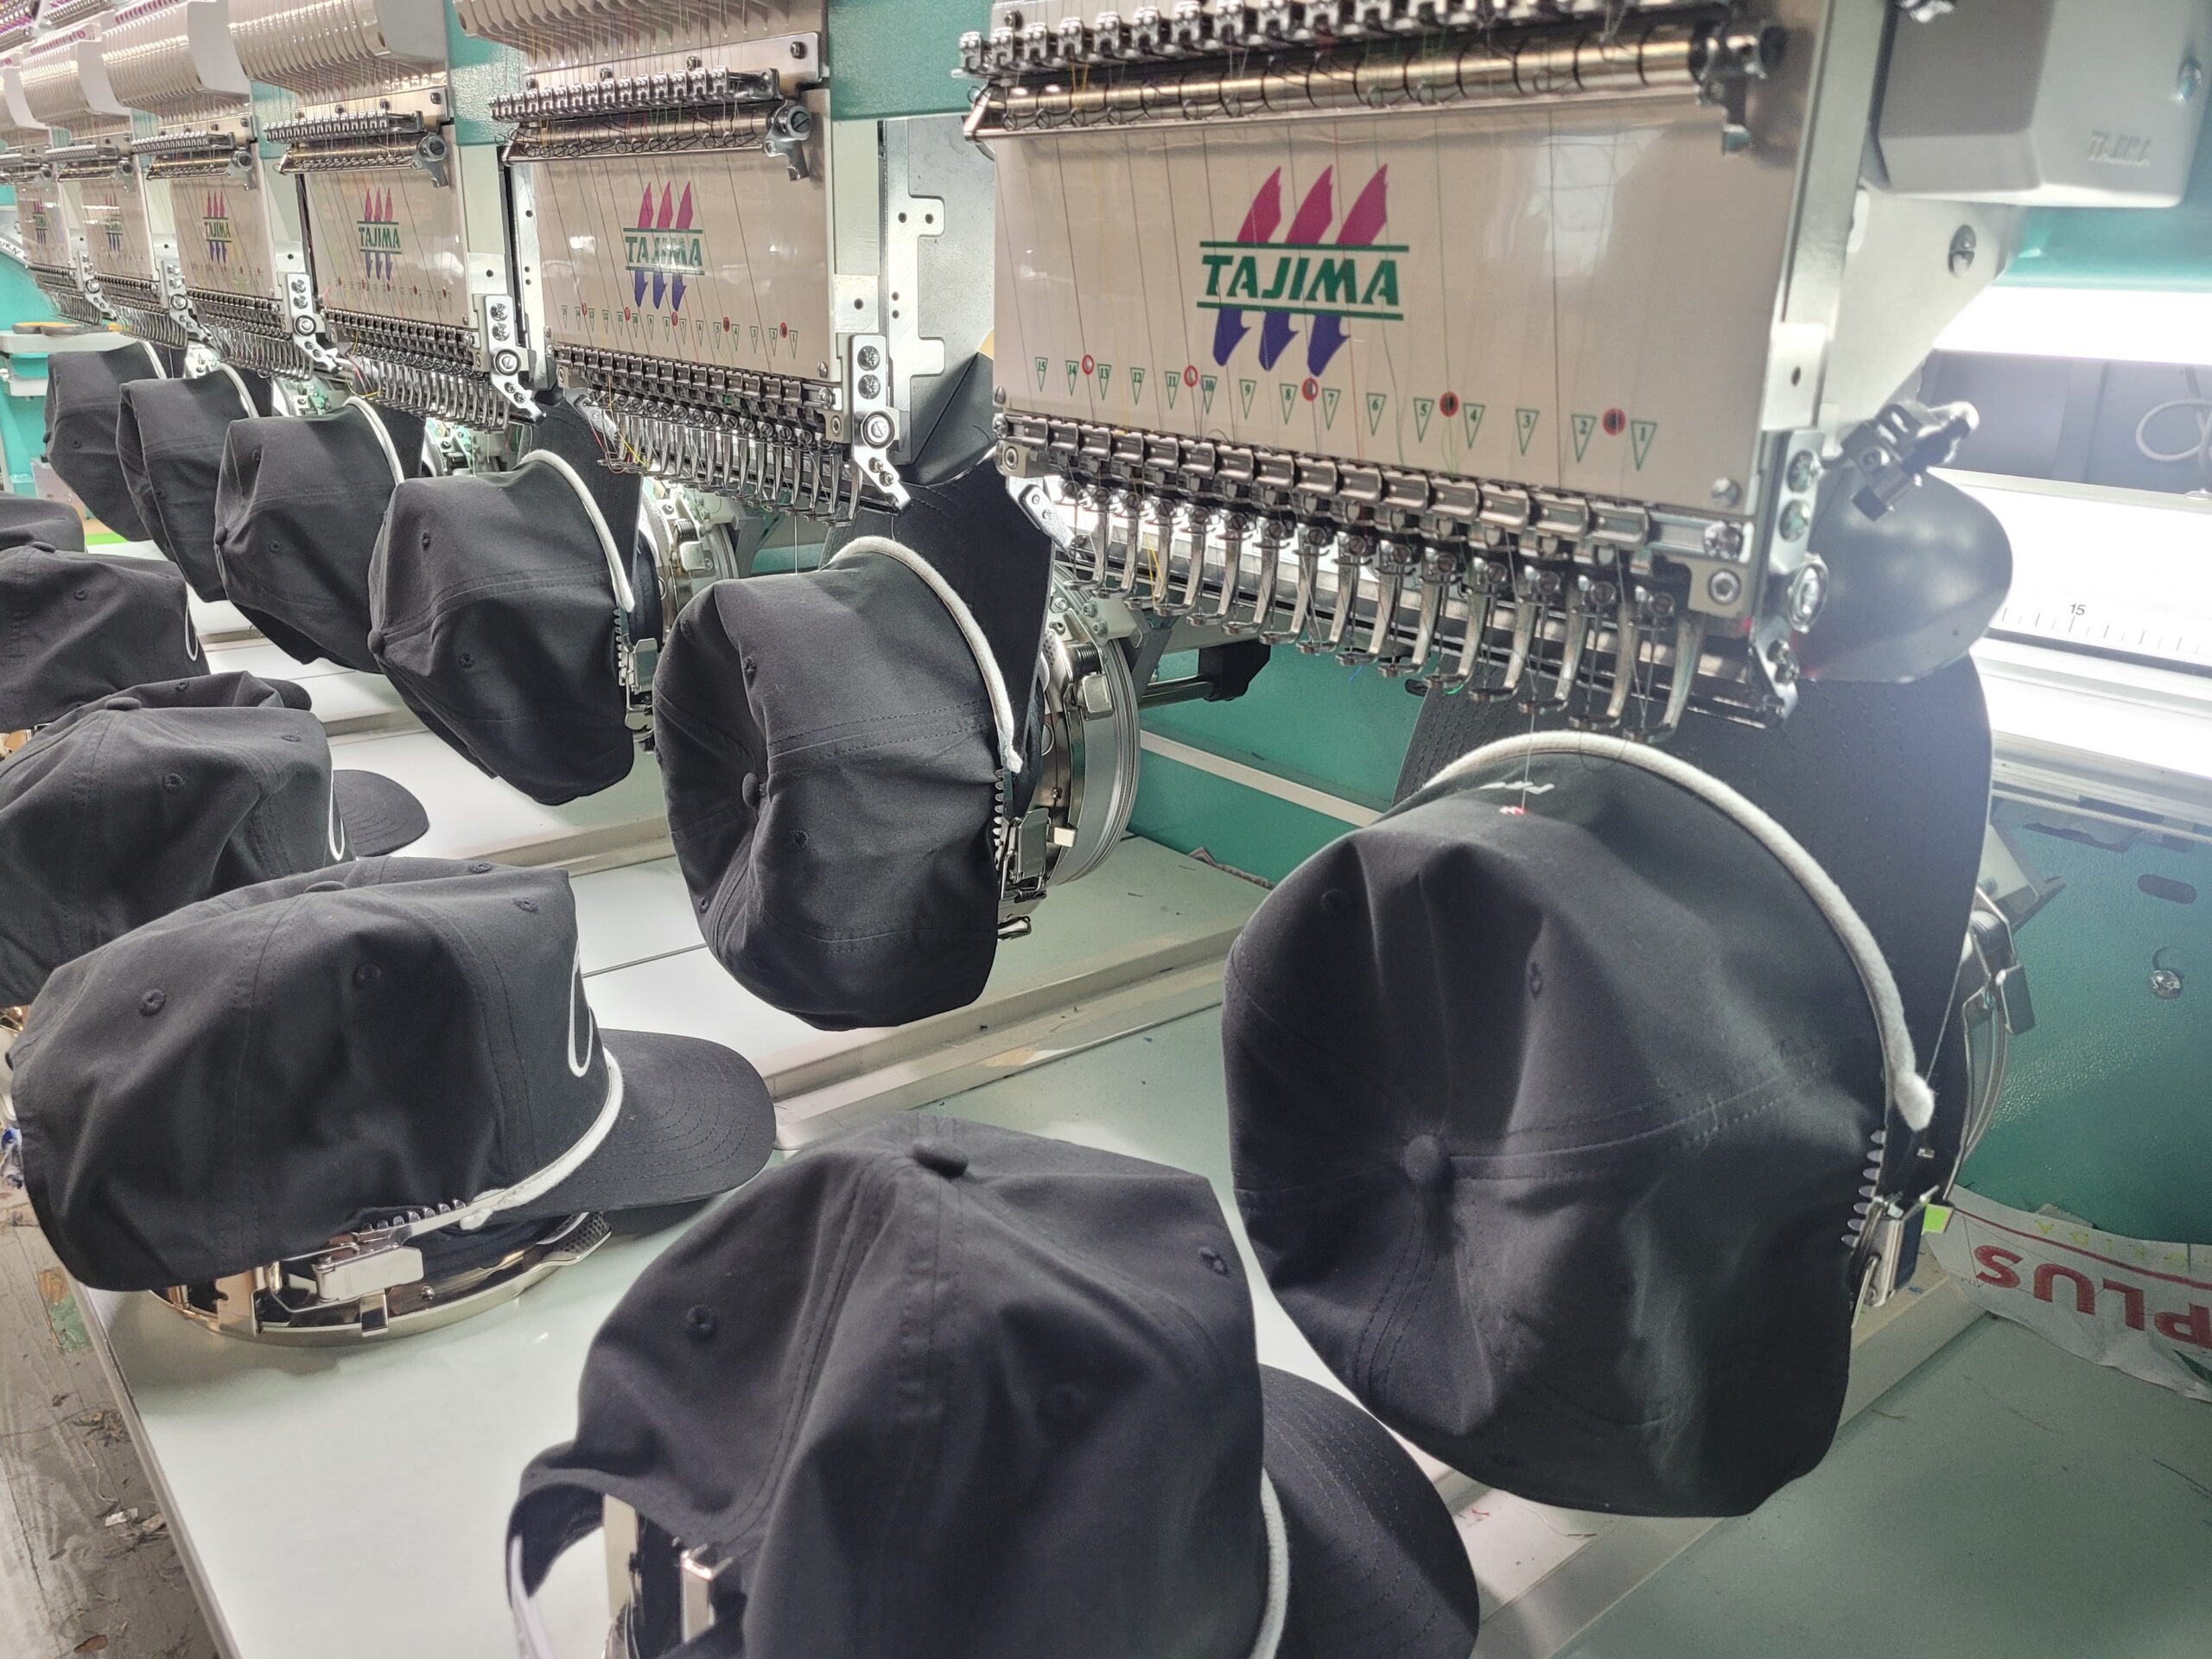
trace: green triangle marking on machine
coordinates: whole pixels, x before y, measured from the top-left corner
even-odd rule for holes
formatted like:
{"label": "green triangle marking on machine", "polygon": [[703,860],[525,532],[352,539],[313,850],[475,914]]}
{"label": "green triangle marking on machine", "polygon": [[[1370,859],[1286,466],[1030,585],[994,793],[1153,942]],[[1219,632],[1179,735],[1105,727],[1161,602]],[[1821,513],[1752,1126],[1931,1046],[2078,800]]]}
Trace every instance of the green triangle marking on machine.
{"label": "green triangle marking on machine", "polygon": [[1516,410],[1520,453],[1525,456],[1540,421],[1540,411],[1528,408],[1521,408]]}
{"label": "green triangle marking on machine", "polygon": [[1465,412],[1466,442],[1470,450],[1473,448],[1479,432],[1486,410],[1486,405],[1477,404],[1466,405]]}
{"label": "green triangle marking on machine", "polygon": [[1287,425],[1291,422],[1298,392],[1298,386],[1293,383],[1282,383],[1278,387],[1282,422]]}
{"label": "green triangle marking on machine", "polygon": [[1366,399],[1371,436],[1379,432],[1379,423],[1389,400],[1388,394],[1370,393]]}
{"label": "green triangle marking on machine", "polygon": [[1165,382],[1167,391],[1167,405],[1170,410],[1175,408],[1183,383],[1179,376],[1172,373],[1165,377]]}
{"label": "green triangle marking on machine", "polygon": [[1141,367],[1132,367],[1130,378],[1132,398],[1133,404],[1141,398],[1142,388],[1147,376],[1147,371]]}
{"label": "green triangle marking on machine", "polygon": [[1576,458],[1579,462],[1584,459],[1590,439],[1596,429],[1597,418],[1594,415],[1578,413],[1571,416],[1574,440]]}
{"label": "green triangle marking on machine", "polygon": [[1414,405],[1416,416],[1417,439],[1425,440],[1427,429],[1434,409],[1434,400],[1427,397],[1415,398]]}
{"label": "green triangle marking on machine", "polygon": [[1634,464],[1639,471],[1643,469],[1647,461],[1656,430],[1656,423],[1649,420],[1638,420],[1632,423],[1631,429]]}
{"label": "green triangle marking on machine", "polygon": [[1240,383],[1243,400],[1243,411],[1247,419],[1250,416],[1258,383],[1253,378],[1243,378]]}
{"label": "green triangle marking on machine", "polygon": [[1212,374],[1201,377],[1200,386],[1203,396],[1205,411],[1210,415],[1219,378]]}
{"label": "green triangle marking on machine", "polygon": [[1074,395],[1081,376],[1081,365],[1077,359],[1067,359],[1066,364],[1068,380],[1068,387],[1071,397]]}
{"label": "green triangle marking on machine", "polygon": [[1098,392],[1102,397],[1105,396],[1109,390],[1113,370],[1111,365],[1101,363],[1098,367]]}
{"label": "green triangle marking on machine", "polygon": [[[1035,359],[1039,391],[1044,391],[1049,371],[1049,361],[1047,358],[1040,356]],[[754,331],[757,337],[758,329]]]}
{"label": "green triangle marking on machine", "polygon": [[1323,407],[1325,428],[1332,430],[1334,419],[1338,409],[1341,398],[1340,389],[1328,388],[1323,391],[1321,397]]}

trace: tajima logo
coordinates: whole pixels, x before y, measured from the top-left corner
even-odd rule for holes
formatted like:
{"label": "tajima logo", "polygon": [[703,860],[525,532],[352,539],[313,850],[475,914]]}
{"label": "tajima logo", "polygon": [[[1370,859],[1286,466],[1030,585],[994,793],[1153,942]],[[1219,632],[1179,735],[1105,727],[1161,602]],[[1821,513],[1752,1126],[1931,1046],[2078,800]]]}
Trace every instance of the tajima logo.
{"label": "tajima logo", "polygon": [[644,306],[649,287],[654,308],[665,304],[672,315],[680,311],[690,280],[704,275],[703,237],[695,227],[693,188],[688,182],[678,202],[671,185],[664,185],[657,207],[650,184],[646,188],[636,225],[625,232],[626,263],[633,280],[633,303]]}
{"label": "tajima logo", "polygon": [[228,264],[233,242],[232,226],[227,215],[226,200],[221,193],[212,193],[206,198],[203,212],[203,226],[208,257],[212,264]]}
{"label": "tajima logo", "polygon": [[371,190],[365,195],[363,215],[357,224],[358,245],[365,263],[365,277],[391,281],[401,248],[401,237],[391,190]]}
{"label": "tajima logo", "polygon": [[1376,171],[1350,208],[1333,242],[1325,241],[1335,217],[1333,168],[1325,169],[1309,189],[1281,242],[1274,239],[1283,218],[1283,177],[1279,168],[1262,184],[1236,239],[1200,244],[1205,290],[1199,308],[1217,312],[1213,359],[1225,367],[1252,329],[1244,319],[1248,310],[1263,314],[1258,362],[1271,371],[1297,338],[1296,317],[1315,318],[1308,332],[1307,372],[1319,376],[1345,346],[1351,321],[1401,321],[1398,258],[1408,248],[1377,241],[1388,221],[1387,166]]}

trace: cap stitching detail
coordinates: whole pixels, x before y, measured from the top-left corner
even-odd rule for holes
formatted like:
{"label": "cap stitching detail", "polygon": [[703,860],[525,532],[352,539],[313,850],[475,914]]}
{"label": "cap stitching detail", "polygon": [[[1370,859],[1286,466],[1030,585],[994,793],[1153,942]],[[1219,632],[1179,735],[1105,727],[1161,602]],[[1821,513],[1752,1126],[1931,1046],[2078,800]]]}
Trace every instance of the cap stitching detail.
{"label": "cap stitching detail", "polygon": [[1363,1380],[1376,1377],[1379,1355],[1375,1347],[1377,1329],[1386,1318],[1395,1320],[1418,1270],[1419,1228],[1407,1228],[1401,1230],[1396,1254],[1384,1292],[1373,1301],[1352,1352],[1356,1377]]}
{"label": "cap stitching detail", "polygon": [[253,1119],[259,1093],[248,1090],[262,1009],[258,992],[264,967],[283,924],[306,895],[299,894],[268,906],[270,912],[259,948],[242,973],[244,1019],[237,1073],[232,1095],[230,1167],[237,1172],[245,1200],[233,1217],[231,1260],[249,1265],[263,1254],[253,1243],[263,1233],[262,1189],[257,1175],[268,1166],[251,1155]]}
{"label": "cap stitching detail", "polygon": [[[899,1476],[881,1510],[878,1532],[878,1569],[870,1580],[874,1603],[874,1627],[879,1649],[897,1644],[888,1641],[892,1618],[891,1563],[905,1554],[895,1547],[903,1531],[903,1511],[913,1494],[928,1491],[942,1442],[931,1433],[931,1390],[940,1318],[950,1299],[959,1268],[957,1235],[949,1226],[950,1205],[956,1201],[955,1183],[932,1179],[925,1185],[933,1210],[926,1270],[918,1273],[924,1290],[924,1316],[914,1383],[918,1397],[912,1410],[899,1414],[909,1443]],[[896,1398],[906,1378],[906,1356],[911,1345],[904,1326],[914,1313],[912,1298],[902,1298],[900,1340],[901,1361],[890,1393]],[[902,1276],[913,1269],[902,1263]]]}
{"label": "cap stitching detail", "polygon": [[[1500,1143],[1513,1137],[1500,1135],[1482,1136],[1479,1150],[1465,1143],[1448,1154],[1455,1166],[1468,1161],[1571,1156],[1638,1143],[1679,1130],[1699,1120],[1694,1114],[1599,1139],[1579,1139],[1548,1147],[1511,1147]],[[1306,1033],[1288,1025],[1262,1003],[1237,973],[1233,959],[1224,980],[1243,995],[1244,1014],[1265,1021],[1274,1039],[1313,1063],[1331,1068],[1358,1093],[1369,1093],[1370,1081],[1363,1073],[1314,1043]],[[1838,1058],[1869,1045],[1871,1037],[1864,1034],[1827,1040],[1777,1036],[1771,1050],[1784,1064],[1748,1085],[1747,1089],[1767,1087],[1796,1076],[1806,1065]],[[1644,1116],[1676,1101],[1662,1090],[1579,1120],[1573,1128],[1580,1132]],[[1326,1186],[1347,1178],[1339,1173],[1319,1182],[1253,1190],[1255,1197]],[[1709,1111],[1742,1096],[1743,1090],[1710,1101],[1699,1111]]]}
{"label": "cap stitching detail", "polygon": [[[524,1110],[529,1144],[526,1149],[507,1146],[511,1106],[515,1104],[506,1087],[508,1078],[521,1085],[521,1093],[526,1100],[530,1078],[520,1034],[516,1027],[516,1000],[500,951],[479,950],[479,943],[458,920],[448,929],[446,918],[424,906],[420,912],[423,926],[445,939],[471,966],[480,961],[498,987],[510,1068],[503,1077],[494,1049],[498,1034],[481,992],[481,979],[473,971],[464,976],[477,1005],[486,1058],[493,1062],[493,1076],[500,1079],[502,1097],[497,1123],[499,1152],[505,1157],[518,1154],[524,1174],[548,1162],[539,1145],[537,1122]],[[518,1177],[505,1174],[492,1183],[500,1186],[511,1185]],[[454,1193],[444,1196],[458,1201],[472,1195]]]}
{"label": "cap stitching detail", "polygon": [[[862,1255],[856,1247],[861,1198],[872,1191],[856,1183],[843,1194],[844,1213],[839,1229],[822,1316],[816,1321],[799,1386],[792,1389],[774,1442],[763,1463],[764,1474],[747,1503],[731,1512],[726,1529],[734,1535],[747,1530],[769,1506],[788,1471],[785,1465],[802,1423],[818,1391],[822,1370]],[[870,1173],[880,1179],[893,1162],[887,1154]]]}

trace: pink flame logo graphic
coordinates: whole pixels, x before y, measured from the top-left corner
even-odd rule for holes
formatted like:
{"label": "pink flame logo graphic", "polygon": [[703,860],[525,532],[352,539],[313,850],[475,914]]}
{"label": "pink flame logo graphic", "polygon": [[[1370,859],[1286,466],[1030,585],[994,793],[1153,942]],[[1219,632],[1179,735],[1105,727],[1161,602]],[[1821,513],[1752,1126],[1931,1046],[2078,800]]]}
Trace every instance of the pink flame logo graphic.
{"label": "pink flame logo graphic", "polygon": [[633,280],[633,303],[644,306],[649,288],[655,309],[665,304],[672,315],[680,312],[690,278],[699,273],[693,187],[687,182],[678,200],[671,183],[664,183],[657,203],[650,183],[645,188],[635,225],[626,233],[627,264]]}
{"label": "pink flame logo graphic", "polygon": [[[1329,264],[1323,239],[1335,217],[1334,168],[1325,169],[1305,196],[1282,243],[1274,241],[1283,213],[1282,171],[1276,168],[1261,187],[1233,244],[1207,243],[1206,247],[1223,251],[1206,256],[1216,276],[1242,263],[1235,256],[1308,253],[1302,264]],[[1272,370],[1297,337],[1294,315],[1314,315],[1307,355],[1308,373],[1319,376],[1348,343],[1344,313],[1302,308],[1300,312],[1267,309],[1266,296],[1255,292],[1250,308],[1262,313],[1259,359],[1262,370]],[[1347,251],[1375,249],[1388,221],[1387,166],[1376,171],[1346,213],[1333,247]],[[1217,308],[1214,350],[1215,363],[1224,367],[1251,331],[1243,308]]]}

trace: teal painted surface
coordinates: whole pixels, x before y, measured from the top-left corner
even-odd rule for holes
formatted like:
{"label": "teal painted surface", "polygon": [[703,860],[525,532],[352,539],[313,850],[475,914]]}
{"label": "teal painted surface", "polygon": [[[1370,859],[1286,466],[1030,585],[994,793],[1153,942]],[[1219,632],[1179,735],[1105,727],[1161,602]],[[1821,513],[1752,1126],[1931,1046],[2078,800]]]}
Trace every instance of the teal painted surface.
{"label": "teal painted surface", "polygon": [[[1388,807],[1422,704],[1399,682],[1341,666],[1332,658],[1279,647],[1244,697],[1230,702],[1176,704],[1151,712],[1144,724],[1162,735],[1371,808]],[[1273,881],[1348,828],[1342,821],[1257,793],[1165,757],[1147,753],[1133,825],[1137,833],[1185,852],[1203,846],[1219,861]],[[1195,658],[1168,658],[1160,677],[1170,680],[1195,671]]]}
{"label": "teal painted surface", "polygon": [[824,48],[838,118],[876,119],[966,111],[971,83],[954,78],[962,35],[987,27],[990,0],[830,0],[828,39]]}
{"label": "teal painted surface", "polygon": [[2196,291],[2212,290],[2212,121],[2208,121],[2198,149],[2190,192],[2182,206],[2170,210],[2043,209],[2029,214],[2022,251],[2002,280],[2015,284]]}
{"label": "teal painted surface", "polygon": [[1131,828],[1136,834],[1184,853],[1202,850],[1217,862],[1274,883],[1351,827],[1341,821],[1273,798],[1156,753],[1147,753],[1142,757],[1140,791]]}
{"label": "teal painted surface", "polygon": [[[34,464],[44,451],[43,394],[18,395],[11,393],[0,400],[0,448],[4,448],[8,489],[17,495],[35,493]],[[56,312],[22,266],[10,259],[0,259],[0,328],[13,327],[24,323],[54,320]],[[18,372],[34,378],[43,375],[44,358],[39,354],[19,353],[12,359]]]}
{"label": "teal painted surface", "polygon": [[525,78],[524,56],[513,48],[464,34],[450,5],[447,9],[449,80],[454,99],[454,137],[461,144],[479,144],[503,142],[510,130],[492,122],[489,108],[493,99],[522,92]]}
{"label": "teal painted surface", "polygon": [[[2015,831],[2020,850],[2039,873],[2068,884],[2018,936],[2038,1020],[2037,1030],[2016,1040],[1999,1116],[1963,1175],[1973,1190],[2024,1211],[2051,1205],[2108,1230],[2151,1240],[2212,1243],[2212,849],[2145,838],[2124,850],[2107,850],[2024,828]],[[2127,831],[2004,809],[2004,820],[2068,827],[2112,842]],[[2150,990],[2154,958],[2183,976],[2182,996],[2162,1001]],[[2196,893],[2193,905],[2147,894],[2138,884],[2145,875]]]}
{"label": "teal painted surface", "polygon": [[1847,1659],[1879,1654],[1905,1659],[2202,1659],[2212,1644],[2212,1408],[2070,1357],[2022,1327],[1986,1320],[1974,1326],[1844,1429],[1823,1465],[1747,1518],[1725,1522],[1563,1649],[1561,1659]]}
{"label": "teal painted surface", "polygon": [[[300,99],[287,90],[261,83],[252,83],[252,111],[257,136],[270,125],[296,118],[302,106]],[[258,138],[257,147],[262,160],[274,162],[282,156],[281,148]]]}

